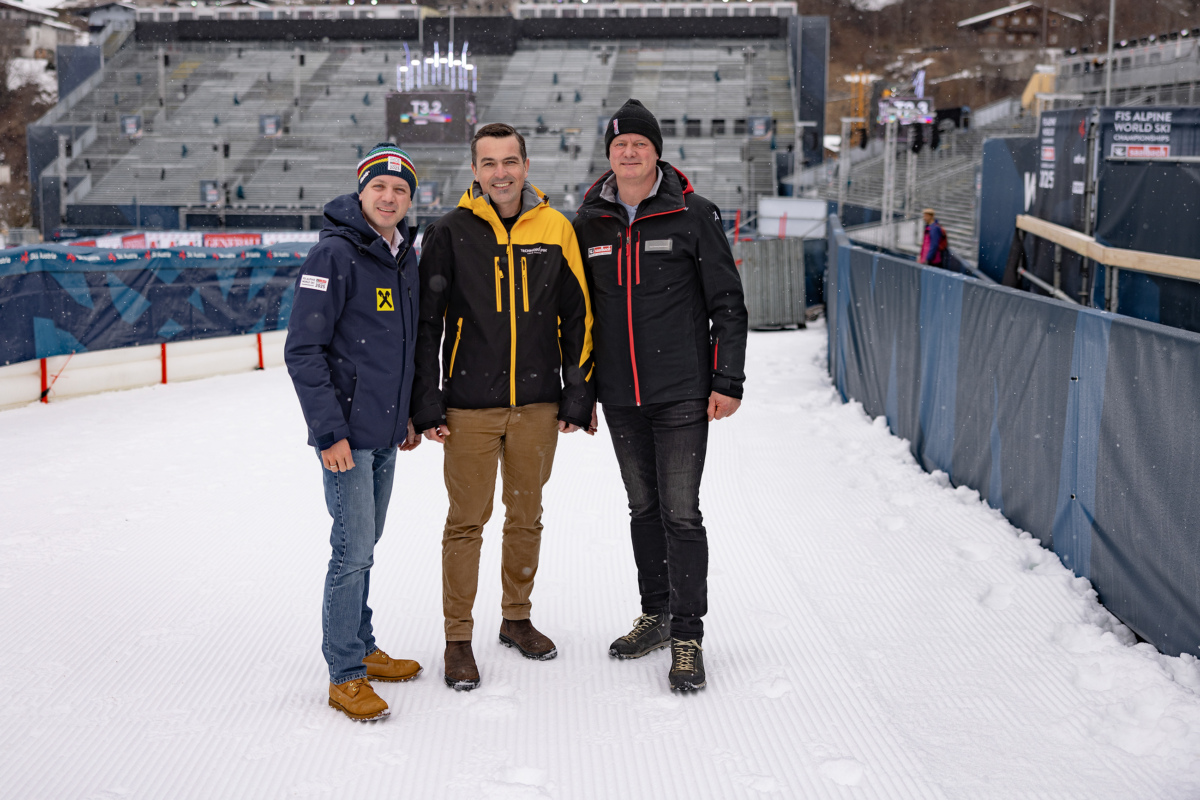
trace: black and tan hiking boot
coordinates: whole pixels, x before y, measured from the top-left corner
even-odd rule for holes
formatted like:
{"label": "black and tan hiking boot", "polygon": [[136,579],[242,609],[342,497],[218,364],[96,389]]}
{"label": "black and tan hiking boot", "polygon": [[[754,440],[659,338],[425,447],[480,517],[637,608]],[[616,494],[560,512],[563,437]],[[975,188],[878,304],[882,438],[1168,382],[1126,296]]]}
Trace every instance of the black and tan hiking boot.
{"label": "black and tan hiking boot", "polygon": [[672,653],[672,662],[669,674],[670,687],[672,691],[691,691],[705,688],[706,682],[702,654],[702,649],[699,642],[695,640],[687,640],[671,639]]}
{"label": "black and tan hiking boot", "polygon": [[633,630],[611,643],[609,651],[610,656],[620,659],[630,659],[639,658],[670,644],[670,616],[665,610],[654,614],[643,614],[635,620]]}

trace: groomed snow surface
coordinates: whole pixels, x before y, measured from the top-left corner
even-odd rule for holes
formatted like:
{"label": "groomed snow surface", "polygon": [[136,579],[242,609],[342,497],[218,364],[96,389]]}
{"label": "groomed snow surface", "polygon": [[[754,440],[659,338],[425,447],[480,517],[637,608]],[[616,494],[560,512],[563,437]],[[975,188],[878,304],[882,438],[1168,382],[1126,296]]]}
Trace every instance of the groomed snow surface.
{"label": "groomed snow surface", "polygon": [[688,697],[667,690],[668,652],[625,663],[609,658],[606,647],[639,613],[623,490],[607,433],[563,436],[545,502],[545,532],[532,619],[559,644],[559,658],[537,663],[499,645],[499,506],[486,535],[474,644],[483,685],[470,694],[450,691],[441,680],[440,539],[446,506],[438,445],[399,455],[397,486],[371,581],[379,642],[392,655],[419,659],[426,672],[408,684],[376,684],[394,713],[381,723],[355,723],[327,706],[319,613],[329,536],[316,455],[303,442],[303,423],[285,369],[25,407],[0,414],[0,439],[8,462],[0,488],[0,688],[0,796],[7,798],[759,798],[1200,798],[1200,671],[1194,658],[1167,658],[1135,640],[1049,552],[981,502],[975,492],[922,472],[882,422],[839,402],[824,369],[825,332],[752,333],[745,406],[734,418],[713,425],[703,499],[711,546],[710,605],[704,650],[710,686]]}

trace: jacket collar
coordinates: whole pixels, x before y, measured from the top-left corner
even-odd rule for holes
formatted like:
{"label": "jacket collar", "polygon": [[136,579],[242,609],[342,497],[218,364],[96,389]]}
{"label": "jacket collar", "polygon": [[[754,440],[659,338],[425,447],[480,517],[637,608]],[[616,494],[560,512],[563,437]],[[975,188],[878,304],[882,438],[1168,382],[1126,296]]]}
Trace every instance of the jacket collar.
{"label": "jacket collar", "polygon": [[[681,171],[661,159],[658,163],[660,177],[651,195],[639,204],[637,219],[658,214],[682,210],[685,206],[685,197],[695,191],[689,181]],[[610,169],[588,190],[578,213],[587,217],[608,215],[626,219],[624,208],[616,201],[615,176]],[[611,182],[612,189],[606,192]]]}
{"label": "jacket collar", "polygon": [[[488,195],[483,193],[480,185],[476,180],[468,189],[459,200],[458,207],[470,210],[477,216],[503,231],[503,224]],[[521,197],[521,209],[518,218],[535,211],[544,206],[548,207],[548,197],[527,180],[523,185]]]}
{"label": "jacket collar", "polygon": [[407,224],[402,220],[397,228],[402,240],[400,248],[395,259],[392,258],[389,244],[372,228],[363,215],[359,199],[356,194],[347,194],[335,198],[325,205],[324,211],[325,223],[320,235],[321,240],[330,236],[339,236],[346,239],[363,251],[374,250],[377,255],[382,254],[386,261],[396,262],[402,258],[409,248],[412,240],[412,232]]}

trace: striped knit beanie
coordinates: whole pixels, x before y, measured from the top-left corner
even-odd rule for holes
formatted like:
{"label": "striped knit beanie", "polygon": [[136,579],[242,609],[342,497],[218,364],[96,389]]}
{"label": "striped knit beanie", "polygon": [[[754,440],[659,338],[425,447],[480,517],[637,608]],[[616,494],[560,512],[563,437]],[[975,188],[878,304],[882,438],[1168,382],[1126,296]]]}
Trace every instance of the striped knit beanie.
{"label": "striped knit beanie", "polygon": [[360,192],[373,177],[383,174],[390,174],[404,179],[409,184],[411,196],[415,198],[418,184],[418,178],[411,157],[404,151],[390,143],[386,142],[376,145],[358,165],[358,188]]}

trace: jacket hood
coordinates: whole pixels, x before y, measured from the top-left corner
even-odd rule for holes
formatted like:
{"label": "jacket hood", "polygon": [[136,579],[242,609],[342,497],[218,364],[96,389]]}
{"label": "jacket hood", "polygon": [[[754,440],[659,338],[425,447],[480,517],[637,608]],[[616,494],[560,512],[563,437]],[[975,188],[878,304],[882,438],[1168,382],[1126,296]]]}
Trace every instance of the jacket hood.
{"label": "jacket hood", "polygon": [[[661,213],[667,211],[682,209],[685,204],[685,197],[695,191],[686,175],[665,161],[659,160],[656,165],[662,170],[663,175],[657,195],[642,201],[649,204],[646,209],[649,213]],[[621,214],[625,213],[619,205],[603,198],[601,192],[606,183],[613,177],[613,172],[610,168],[587,191],[577,213],[587,215],[591,215],[600,212],[610,213],[616,209],[621,209]]]}
{"label": "jacket hood", "polygon": [[[499,214],[492,205],[488,196],[483,193],[480,185],[476,180],[462,196],[457,204],[459,208],[471,210],[475,215],[490,221],[493,217],[499,224]],[[521,199],[521,216],[542,204],[548,204],[548,196],[529,182],[523,184]]]}
{"label": "jacket hood", "polygon": [[[325,223],[320,235],[320,240],[333,235],[340,236],[363,248],[369,247],[374,241],[383,239],[368,223],[362,211],[358,194],[346,194],[335,198],[325,205],[324,210]],[[398,226],[404,245],[411,244],[412,236],[408,225],[402,220]]]}

